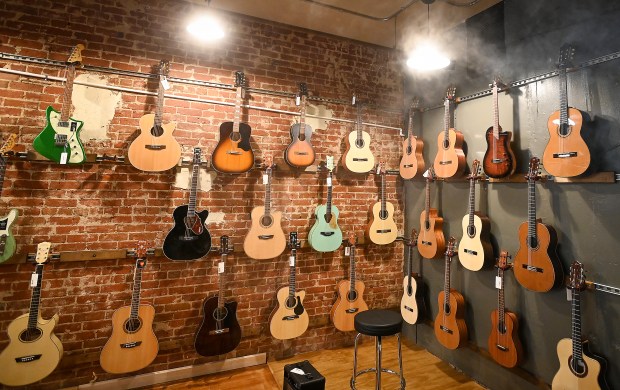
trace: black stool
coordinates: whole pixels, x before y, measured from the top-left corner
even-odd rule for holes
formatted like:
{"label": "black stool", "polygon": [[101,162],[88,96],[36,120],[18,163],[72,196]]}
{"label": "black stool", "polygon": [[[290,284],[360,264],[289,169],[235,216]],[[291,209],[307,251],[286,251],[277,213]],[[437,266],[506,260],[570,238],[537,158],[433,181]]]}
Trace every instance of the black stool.
{"label": "black stool", "polygon": [[[354,325],[355,329],[358,333],[355,339],[353,375],[350,382],[351,389],[356,389],[355,385],[357,377],[365,373],[372,372],[376,372],[376,390],[381,390],[381,372],[398,375],[400,378],[401,389],[405,389],[405,380],[403,376],[401,345],[400,335],[402,324],[402,319],[401,314],[394,311],[374,309],[361,312],[355,315],[354,320]],[[357,348],[358,340],[361,335],[375,336],[376,346],[376,368],[367,368],[357,373]],[[399,372],[381,367],[382,345],[382,337],[396,335],[398,340],[398,352]]]}

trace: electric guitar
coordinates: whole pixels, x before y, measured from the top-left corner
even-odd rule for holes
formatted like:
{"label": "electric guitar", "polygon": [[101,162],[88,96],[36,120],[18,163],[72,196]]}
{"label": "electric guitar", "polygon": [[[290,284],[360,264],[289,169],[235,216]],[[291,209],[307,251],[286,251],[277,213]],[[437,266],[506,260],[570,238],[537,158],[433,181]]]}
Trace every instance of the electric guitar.
{"label": "electric guitar", "polygon": [[490,335],[488,339],[488,350],[492,358],[499,364],[505,367],[511,368],[517,366],[522,359],[523,349],[518,334],[519,325],[517,315],[505,309],[505,305],[504,292],[505,288],[504,281],[504,273],[512,267],[508,262],[509,257],[507,251],[502,251],[498,260],[496,283],[498,304],[497,309],[491,313],[491,318],[492,326]]}
{"label": "electric guitar", "polygon": [[568,45],[563,45],[560,51],[559,64],[560,109],[550,115],[547,125],[550,137],[543,154],[543,164],[546,170],[552,175],[562,177],[570,177],[579,175],[585,172],[589,166],[591,157],[588,147],[581,136],[581,130],[583,119],[580,111],[568,106],[567,85],[567,71],[574,54],[574,48]]}
{"label": "electric guitar", "polygon": [[493,254],[493,249],[490,240],[490,228],[491,226],[489,218],[480,212],[475,211],[475,182],[481,178],[479,174],[480,168],[480,164],[478,160],[474,160],[469,178],[470,183],[469,194],[469,204],[468,213],[463,217],[462,224],[463,236],[459,244],[458,256],[462,265],[469,270],[474,271],[479,271],[485,264],[489,264],[492,260]]}
{"label": "electric guitar", "polygon": [[404,320],[410,324],[416,324],[425,316],[426,309],[423,297],[424,285],[419,273],[412,273],[413,249],[417,244],[418,238],[417,232],[413,228],[411,238],[406,243],[408,256],[407,257],[406,275],[403,281],[403,295],[401,299],[401,314]]}
{"label": "electric guitar", "polygon": [[358,103],[357,108],[357,117],[355,125],[355,130],[350,133],[346,139],[345,137],[346,149],[341,160],[341,164],[348,170],[355,173],[365,173],[370,171],[375,165],[375,159],[370,149],[370,135],[366,132],[362,130],[362,105]]}
{"label": "electric guitar", "polygon": [[289,244],[291,248],[290,265],[289,286],[281,287],[277,293],[277,299],[278,303],[270,317],[270,331],[273,337],[280,340],[285,340],[295,338],[300,336],[307,330],[309,323],[309,319],[308,314],[303,305],[303,301],[305,297],[305,291],[297,291],[295,279],[296,275],[296,252],[300,245],[298,241],[296,232],[290,232]]}
{"label": "electric guitar", "polygon": [[10,209],[9,213],[5,216],[0,218],[0,263],[1,263],[11,258],[14,254],[16,250],[16,242],[15,238],[12,233],[11,229],[13,224],[17,218],[19,214],[18,209]]}
{"label": "electric guitar", "polygon": [[378,170],[381,177],[381,186],[380,201],[374,204],[369,211],[370,221],[366,230],[366,234],[372,242],[378,245],[385,245],[394,242],[398,233],[396,224],[394,221],[394,207],[392,203],[386,201],[385,186],[385,176],[386,172],[385,168],[385,164],[382,160],[379,165]]}
{"label": "electric guitar", "polygon": [[244,240],[244,250],[247,256],[254,259],[270,259],[279,256],[284,250],[286,246],[286,239],[281,226],[282,213],[279,211],[271,211],[271,187],[272,167],[273,161],[271,155],[266,155],[265,160],[266,171],[263,177],[263,181],[265,185],[265,205],[255,207],[251,213],[251,226],[249,231]]}
{"label": "electric guitar", "polygon": [[284,154],[285,160],[290,166],[297,168],[304,168],[313,164],[315,159],[315,152],[310,142],[312,134],[312,130],[311,126],[305,123],[307,98],[308,93],[306,83],[299,83],[300,90],[299,94],[301,97],[301,111],[300,122],[293,125],[290,130],[292,141],[287,147]]}
{"label": "electric guitar", "polygon": [[363,297],[365,286],[361,280],[356,280],[355,267],[355,253],[356,237],[354,232],[350,232],[348,237],[350,262],[350,276],[349,280],[344,279],[339,282],[337,286],[337,299],[330,312],[330,318],[336,329],[345,332],[354,330],[354,318],[357,313],[368,310],[368,307]]}
{"label": "electric guitar", "polygon": [[82,57],[81,52],[84,48],[84,45],[78,44],[73,49],[67,61],[66,81],[63,96],[62,108],[60,112],[56,111],[51,105],[46,109],[46,125],[43,131],[34,139],[33,144],[34,149],[40,154],[50,160],[64,164],[78,164],[83,163],[86,159],[86,155],[79,134],[82,129],[84,122],[70,117],[72,109],[72,95],[76,66],[82,62]]}
{"label": "electric guitar", "polygon": [[571,266],[569,282],[567,288],[571,290],[571,312],[572,334],[571,338],[564,338],[558,342],[557,350],[560,366],[552,381],[552,390],[587,390],[610,389],[605,379],[605,372],[608,364],[605,359],[590,352],[588,341],[582,339],[581,322],[580,291],[585,288],[585,279],[583,265],[575,260]]}
{"label": "electric guitar", "polygon": [[194,148],[193,164],[189,205],[178,206],[173,213],[173,217],[175,224],[166,237],[163,244],[163,252],[166,257],[172,260],[194,260],[205,256],[209,251],[211,247],[211,236],[206,227],[206,221],[208,214],[207,209],[196,213],[196,203],[197,187],[199,180],[201,157],[201,148]]}
{"label": "electric guitar", "polygon": [[502,178],[513,174],[516,168],[516,160],[513,152],[511,148],[511,144],[512,132],[504,132],[499,124],[498,93],[499,77],[493,81],[492,87],[494,114],[494,120],[493,125],[486,130],[485,138],[487,143],[487,148],[483,160],[483,168],[486,175],[493,178]]}
{"label": "electric guitar", "polygon": [[43,320],[40,313],[40,301],[43,264],[47,261],[51,245],[48,241],[38,244],[35,261],[36,267],[31,279],[32,294],[29,313],[21,315],[11,322],[7,329],[9,344],[0,354],[0,383],[9,386],[24,386],[38,381],[46,377],[53,372],[58,365],[63,355],[63,347],[59,339],[53,332],[59,318],[58,313],[48,320]]}
{"label": "electric guitar", "polygon": [[133,286],[132,301],[130,306],[125,306],[118,309],[112,314],[112,334],[102,349],[100,357],[100,365],[106,372],[116,374],[132,372],[142,369],[150,365],[157,356],[159,348],[157,339],[153,331],[153,322],[155,311],[153,306],[146,304],[140,304],[140,292],[143,269],[146,265],[146,242],[139,242],[136,251],[136,261]]}
{"label": "electric guitar", "polygon": [[402,156],[399,168],[400,175],[404,179],[411,179],[417,175],[422,174],[425,169],[425,163],[423,157],[423,153],[424,143],[422,139],[413,135],[413,119],[415,111],[418,109],[419,103],[419,99],[415,98],[412,103],[409,111],[408,130],[408,134],[407,139],[402,142]]}
{"label": "electric guitar", "polygon": [[220,173],[241,173],[249,171],[254,166],[254,154],[250,142],[251,132],[251,128],[248,124],[241,122],[241,106],[244,96],[246,79],[243,72],[238,71],[235,74],[236,97],[234,118],[234,122],[225,122],[220,125],[220,140],[213,151],[211,162],[213,168]]}
{"label": "electric guitar", "polygon": [[514,259],[514,274],[517,281],[524,287],[530,290],[540,292],[546,292],[562,281],[563,277],[563,270],[557,254],[557,235],[555,230],[552,226],[542,223],[541,219],[536,219],[536,202],[535,191],[536,181],[540,180],[539,169],[539,158],[533,157],[530,161],[529,171],[526,177],[528,184],[528,221],[521,224],[518,231],[520,245]]}
{"label": "electric guitar", "polygon": [[450,270],[451,260],[455,254],[455,246],[456,242],[455,238],[451,237],[446,248],[445,259],[445,272],[444,291],[440,292],[438,296],[438,303],[439,311],[434,323],[434,330],[437,340],[445,347],[449,349],[456,349],[462,346],[468,338],[468,330],[464,319],[465,301],[462,295],[456,290],[450,288]]}
{"label": "electric guitar", "polygon": [[9,135],[7,139],[0,148],[0,195],[3,186],[6,169],[6,158],[7,153],[13,149],[15,145],[16,139],[18,135],[13,133]]}
{"label": "electric guitar", "polygon": [[228,254],[233,251],[229,246],[229,237],[225,235],[220,238],[220,246],[221,260],[218,266],[219,288],[218,295],[204,300],[203,307],[203,320],[195,336],[194,346],[197,353],[203,356],[213,356],[222,355],[232,351],[239,345],[241,338],[241,329],[236,316],[237,306],[237,301],[225,301],[224,295],[225,277],[225,265]]}
{"label": "electric guitar", "polygon": [[128,158],[130,163],[136,168],[143,171],[154,172],[164,171],[172,168],[178,164],[181,157],[181,148],[179,144],[172,135],[175,129],[176,124],[172,122],[165,124],[162,121],[165,90],[169,88],[167,78],[169,71],[169,62],[161,59],[158,69],[159,81],[156,110],[154,114],[147,114],[142,116],[139,122],[140,132],[139,136],[130,144],[128,151]]}
{"label": "electric guitar", "polygon": [[439,134],[437,142],[438,150],[433,165],[436,175],[441,178],[448,178],[456,176],[461,176],[464,172],[466,165],[466,160],[462,148],[464,137],[462,133],[451,127],[452,112],[451,108],[455,97],[455,88],[451,87],[447,89],[446,96],[444,103],[444,130]]}
{"label": "electric guitar", "polygon": [[445,250],[445,238],[443,232],[443,218],[438,216],[438,210],[434,208],[430,208],[430,185],[435,179],[434,169],[431,166],[424,175],[426,179],[426,196],[425,207],[420,216],[420,230],[417,247],[421,256],[428,259],[438,258]]}
{"label": "electric guitar", "polygon": [[335,205],[332,205],[332,173],[334,166],[334,161],[333,156],[326,156],[326,166],[328,173],[326,184],[327,188],[327,198],[326,205],[318,205],[315,211],[316,220],[308,235],[308,242],[313,249],[320,252],[331,252],[336,250],[341,246],[343,237],[341,229],[338,225],[339,211]]}

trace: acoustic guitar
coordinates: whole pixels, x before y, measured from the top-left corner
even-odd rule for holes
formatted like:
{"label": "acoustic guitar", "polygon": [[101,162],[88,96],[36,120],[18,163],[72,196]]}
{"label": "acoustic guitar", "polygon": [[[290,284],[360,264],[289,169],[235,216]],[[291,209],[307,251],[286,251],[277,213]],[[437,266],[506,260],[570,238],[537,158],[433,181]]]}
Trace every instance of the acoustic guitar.
{"label": "acoustic guitar", "polygon": [[291,250],[291,255],[289,261],[290,274],[289,279],[289,285],[280,288],[277,293],[277,305],[270,317],[270,331],[273,337],[280,340],[285,340],[295,338],[300,336],[307,330],[309,323],[309,319],[308,314],[303,305],[303,301],[305,297],[305,291],[296,290],[296,269],[297,249],[301,246],[298,241],[296,232],[289,233],[289,243]]}
{"label": "acoustic guitar", "polygon": [[197,353],[203,356],[213,356],[222,355],[232,351],[239,345],[242,335],[240,326],[238,322],[236,313],[237,309],[237,301],[226,301],[224,295],[226,258],[232,249],[229,245],[229,237],[225,235],[220,238],[220,246],[221,260],[218,265],[219,290],[218,295],[204,300],[203,307],[203,318],[202,323],[195,336],[194,346]]}
{"label": "acoustic guitar", "polygon": [[58,337],[53,332],[59,318],[58,313],[48,320],[43,320],[40,313],[40,301],[43,264],[47,261],[51,245],[48,241],[38,244],[35,260],[36,267],[31,279],[32,294],[29,313],[21,315],[10,323],[7,329],[9,344],[0,354],[0,383],[9,386],[24,386],[38,381],[46,377],[53,372],[58,365],[63,355],[63,347]]}
{"label": "acoustic guitar", "polygon": [[406,274],[403,281],[403,295],[401,299],[401,314],[404,320],[410,324],[416,324],[424,317],[426,310],[425,303],[423,299],[424,285],[419,273],[412,273],[413,249],[417,244],[418,238],[417,231],[413,228],[410,239],[406,241],[407,251],[407,261]]}
{"label": "acoustic guitar", "polygon": [[348,237],[350,262],[350,276],[349,280],[345,279],[340,281],[337,286],[337,298],[330,312],[330,318],[336,329],[345,332],[354,330],[354,316],[358,313],[369,309],[363,297],[365,286],[361,280],[356,280],[355,267],[355,253],[356,237],[354,232],[350,232]]}
{"label": "acoustic guitar", "polygon": [[34,149],[40,154],[50,160],[64,164],[79,164],[85,162],[86,155],[79,135],[82,129],[84,122],[70,117],[73,107],[72,98],[72,94],[75,76],[76,67],[81,64],[82,60],[81,52],[84,48],[84,45],[78,44],[73,49],[67,61],[66,74],[66,79],[63,96],[61,111],[57,111],[50,105],[46,110],[46,125],[42,132],[34,139],[33,144]]}
{"label": "acoustic guitar", "polygon": [[131,305],[119,308],[112,314],[112,333],[102,350],[100,356],[100,365],[106,372],[116,374],[133,372],[144,368],[151,364],[156,357],[159,349],[158,341],[153,331],[153,322],[155,311],[153,306],[140,303],[140,298],[142,274],[147,262],[146,257],[146,242],[139,242],[136,249],[136,261]]}
{"label": "acoustic guitar", "polygon": [[293,125],[290,130],[292,141],[287,147],[284,154],[285,160],[290,166],[297,168],[304,168],[313,164],[315,160],[315,152],[310,142],[312,134],[312,127],[305,123],[307,98],[308,93],[306,83],[300,83],[299,86],[300,90],[299,95],[301,98],[301,111],[300,122]]}
{"label": "acoustic guitar", "polygon": [[461,263],[464,267],[472,271],[479,271],[485,264],[489,264],[492,260],[493,254],[493,249],[490,240],[490,228],[491,226],[489,218],[479,211],[475,211],[475,185],[477,180],[482,179],[479,174],[480,168],[479,160],[475,160],[472,165],[471,173],[469,177],[470,184],[468,213],[463,217],[462,224],[463,236],[459,244],[458,256]]}
{"label": "acoustic guitar", "polygon": [[169,71],[169,62],[165,60],[161,60],[158,69],[159,82],[156,109],[155,113],[146,114],[142,116],[139,122],[140,132],[139,136],[130,144],[128,151],[128,158],[131,165],[140,170],[150,172],[156,172],[165,171],[172,168],[178,164],[181,157],[181,148],[179,144],[173,136],[176,124],[172,122],[164,124],[162,120],[165,90],[169,88],[167,78]]}
{"label": "acoustic guitar", "polygon": [[265,205],[255,207],[251,213],[251,226],[249,231],[245,238],[243,247],[247,256],[254,259],[271,259],[281,255],[286,246],[286,239],[281,226],[281,221],[282,215],[280,211],[271,211],[271,189],[272,167],[273,161],[271,155],[266,155],[264,165],[265,164],[266,170],[262,180],[265,185]]}
{"label": "acoustic guitar", "polygon": [[254,166],[254,154],[250,142],[251,132],[251,128],[248,124],[241,122],[241,106],[245,91],[245,76],[243,72],[237,71],[235,75],[236,96],[234,118],[233,122],[225,122],[221,124],[219,129],[220,139],[213,152],[211,162],[213,168],[220,173],[241,173],[249,171]]}
{"label": "acoustic guitar", "polygon": [[488,339],[488,350],[492,358],[499,364],[505,367],[510,368],[517,366],[522,359],[523,351],[522,345],[518,335],[519,324],[518,319],[516,314],[505,309],[505,300],[504,293],[505,289],[504,278],[504,273],[512,267],[508,262],[509,257],[507,251],[502,251],[498,260],[497,268],[496,287],[498,289],[497,298],[498,302],[497,307],[491,314],[491,318],[492,326],[490,335]]}
{"label": "acoustic guitar", "polygon": [[434,330],[436,338],[443,346],[449,349],[456,349],[462,346],[466,341],[468,337],[468,330],[464,319],[465,301],[462,295],[456,290],[450,288],[450,267],[452,257],[456,254],[455,249],[456,239],[451,237],[446,248],[445,259],[445,272],[444,291],[440,292],[438,296],[438,303],[439,311],[434,323]]}
{"label": "acoustic guitar", "polygon": [[337,250],[342,244],[342,231],[338,225],[339,211],[335,205],[332,205],[332,191],[333,187],[332,178],[332,173],[334,166],[334,161],[333,156],[326,156],[326,167],[328,174],[326,182],[327,190],[327,196],[326,205],[318,205],[315,211],[316,220],[309,233],[308,238],[308,242],[313,249],[320,252],[331,252]]}
{"label": "acoustic guitar", "polygon": [[511,148],[511,144],[512,132],[504,132],[499,123],[498,93],[500,81],[497,77],[491,86],[492,88],[494,115],[493,126],[489,127],[486,132],[485,137],[487,144],[487,148],[483,160],[483,168],[486,175],[493,178],[500,178],[512,175],[516,168],[516,160],[513,152]]}
{"label": "acoustic guitar", "polygon": [[211,245],[211,236],[206,227],[206,221],[208,214],[207,210],[196,212],[197,187],[199,180],[201,160],[201,148],[194,148],[190,195],[189,204],[176,207],[173,213],[174,226],[167,235],[163,244],[163,252],[166,257],[172,260],[194,260],[203,257],[210,251]]}
{"label": "acoustic guitar", "polygon": [[366,173],[375,167],[375,159],[370,149],[370,145],[371,139],[369,134],[362,130],[362,104],[358,103],[357,106],[357,118],[355,124],[355,130],[350,133],[345,139],[346,149],[342,157],[341,162],[342,166],[348,170],[355,173]]}
{"label": "acoustic guitar", "polygon": [[455,88],[451,87],[447,89],[446,96],[444,103],[444,130],[439,134],[437,142],[438,150],[433,165],[436,175],[441,178],[450,178],[456,176],[461,176],[464,172],[466,165],[466,159],[462,147],[464,140],[463,134],[451,127],[452,119],[452,104],[455,98]]}
{"label": "acoustic guitar", "polygon": [[420,216],[420,230],[417,247],[421,256],[428,259],[438,258],[445,250],[445,240],[443,232],[443,218],[439,217],[438,210],[434,208],[430,208],[430,185],[435,179],[435,175],[432,167],[427,170],[424,175],[426,179],[426,194],[425,207]]}
{"label": "acoustic guitar", "polygon": [[396,224],[394,221],[394,207],[392,203],[386,201],[385,186],[385,174],[386,176],[385,162],[381,161],[378,167],[378,172],[381,177],[381,190],[379,200],[369,210],[370,221],[366,230],[366,234],[370,241],[378,245],[385,245],[394,242],[398,233]]}
{"label": "acoustic guitar", "polygon": [[549,116],[547,125],[550,137],[543,154],[543,164],[547,172],[554,176],[565,177],[577,176],[585,172],[590,164],[591,156],[587,145],[581,136],[581,130],[583,119],[580,111],[568,106],[567,81],[567,71],[574,54],[574,48],[568,45],[563,45],[560,52],[558,72],[559,76],[560,100],[560,108]]}
{"label": "acoustic guitar", "polygon": [[411,179],[425,171],[425,163],[423,157],[423,153],[424,143],[422,139],[413,135],[413,121],[414,115],[419,106],[419,99],[415,97],[409,109],[407,139],[402,142],[402,157],[400,163],[399,170],[400,174],[403,179]]}
{"label": "acoustic guitar", "polygon": [[555,230],[552,226],[542,223],[541,219],[536,219],[536,198],[535,193],[536,181],[540,179],[539,168],[540,162],[538,158],[534,157],[530,160],[529,172],[526,176],[528,183],[528,220],[520,225],[518,232],[520,246],[514,258],[514,272],[516,280],[524,287],[530,290],[538,292],[547,292],[563,280],[563,270],[557,254],[557,235]]}
{"label": "acoustic guitar", "polygon": [[606,360],[602,357],[589,352],[589,342],[582,339],[581,322],[581,310],[580,293],[585,287],[585,279],[583,265],[575,260],[571,266],[569,281],[567,287],[570,291],[572,333],[571,338],[564,338],[558,342],[557,350],[560,366],[552,381],[552,390],[605,390],[610,388],[605,379],[605,373],[607,366]]}

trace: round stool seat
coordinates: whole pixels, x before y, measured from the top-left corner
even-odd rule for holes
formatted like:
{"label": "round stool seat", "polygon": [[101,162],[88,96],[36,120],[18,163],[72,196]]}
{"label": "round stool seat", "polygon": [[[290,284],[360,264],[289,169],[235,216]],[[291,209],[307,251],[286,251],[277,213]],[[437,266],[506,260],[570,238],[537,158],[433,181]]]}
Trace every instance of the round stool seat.
{"label": "round stool seat", "polygon": [[376,309],[366,310],[355,315],[354,320],[354,324],[355,330],[359,333],[370,336],[388,336],[400,333],[402,325],[402,318],[401,314],[390,310]]}

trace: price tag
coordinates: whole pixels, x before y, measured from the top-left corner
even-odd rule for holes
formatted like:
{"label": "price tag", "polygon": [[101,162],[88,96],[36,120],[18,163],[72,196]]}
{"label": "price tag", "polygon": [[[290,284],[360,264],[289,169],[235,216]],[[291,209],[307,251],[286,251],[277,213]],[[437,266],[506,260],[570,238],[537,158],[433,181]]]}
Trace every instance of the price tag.
{"label": "price tag", "polygon": [[345,256],[349,256],[350,254],[350,247],[346,246],[345,249]]}
{"label": "price tag", "polygon": [[292,266],[290,267],[295,266],[295,256],[290,256],[289,259],[289,265]]}
{"label": "price tag", "polygon": [[376,174],[380,174],[381,173],[381,169],[379,164],[378,163],[376,170]]}
{"label": "price tag", "polygon": [[223,262],[219,262],[218,265],[218,273],[220,274],[224,273],[225,263]]}
{"label": "price tag", "polygon": [[495,288],[497,289],[501,289],[502,287],[502,278],[500,276],[496,276],[495,281]]}
{"label": "price tag", "polygon": [[164,89],[165,90],[169,90],[170,88],[170,86],[166,78],[164,78],[166,77],[162,78],[161,83]]}
{"label": "price tag", "polygon": [[331,187],[332,185],[332,179],[333,178],[329,177],[327,179],[327,186]]}
{"label": "price tag", "polygon": [[301,99],[299,95],[297,95],[296,98],[295,103],[296,101],[296,106],[299,106],[300,105],[300,101]]}
{"label": "price tag", "polygon": [[356,101],[356,97],[357,96],[353,95],[352,100],[352,105],[355,105]]}
{"label": "price tag", "polygon": [[30,286],[32,287],[36,287],[38,283],[38,281],[39,275],[37,273],[33,273],[31,276]]}
{"label": "price tag", "polygon": [[268,174],[263,174],[263,183],[264,185],[268,184],[269,178]]}
{"label": "price tag", "polygon": [[68,153],[66,152],[62,152],[60,156],[60,164],[67,164],[68,157]]}
{"label": "price tag", "polygon": [[572,301],[572,290],[568,288],[566,288],[567,301]]}

